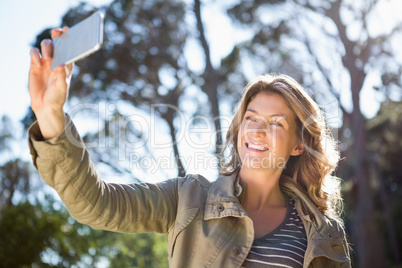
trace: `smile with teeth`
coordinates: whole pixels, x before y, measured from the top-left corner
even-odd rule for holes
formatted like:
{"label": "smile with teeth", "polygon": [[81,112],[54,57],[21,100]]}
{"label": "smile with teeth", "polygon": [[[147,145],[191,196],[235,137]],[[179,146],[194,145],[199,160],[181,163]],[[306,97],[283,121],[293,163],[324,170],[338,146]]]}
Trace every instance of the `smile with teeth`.
{"label": "smile with teeth", "polygon": [[268,148],[263,146],[250,143],[246,143],[247,148],[253,149],[261,151],[267,151],[268,149]]}

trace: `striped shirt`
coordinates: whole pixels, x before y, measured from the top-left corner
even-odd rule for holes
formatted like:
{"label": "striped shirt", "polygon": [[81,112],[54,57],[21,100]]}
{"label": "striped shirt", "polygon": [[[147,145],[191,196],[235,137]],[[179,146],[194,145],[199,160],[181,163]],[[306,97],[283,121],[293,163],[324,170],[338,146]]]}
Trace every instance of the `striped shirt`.
{"label": "striped shirt", "polygon": [[261,238],[255,239],[249,253],[242,266],[246,268],[265,267],[287,267],[291,268],[298,267],[303,268],[304,255],[307,247],[307,239],[305,230],[302,222],[291,198],[286,197],[287,205],[287,212],[284,221],[273,231]]}

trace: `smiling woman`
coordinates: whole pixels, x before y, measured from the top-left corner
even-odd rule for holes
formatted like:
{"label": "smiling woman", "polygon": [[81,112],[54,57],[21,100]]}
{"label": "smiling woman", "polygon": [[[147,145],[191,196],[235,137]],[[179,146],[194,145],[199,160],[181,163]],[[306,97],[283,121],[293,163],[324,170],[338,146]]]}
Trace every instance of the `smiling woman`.
{"label": "smiling woman", "polygon": [[[259,77],[247,86],[242,99],[227,134],[226,148],[231,150],[229,162],[222,168],[221,173],[229,176],[237,174],[239,183],[246,187],[241,199],[241,204],[253,222],[255,240],[244,262],[244,267],[252,267],[256,264],[277,265],[286,265],[286,267],[299,267],[319,263],[318,267],[325,267],[335,265],[325,258],[318,258],[312,255],[312,249],[317,245],[312,238],[315,235],[304,218],[313,219],[314,225],[321,221],[324,226],[332,220],[341,230],[343,225],[340,215],[342,204],[339,179],[331,175],[339,160],[339,152],[318,106],[298,83],[289,76],[268,74]],[[343,233],[342,236],[344,254],[348,260],[348,247]],[[346,260],[343,265],[350,266]],[[335,252],[325,252],[330,255]],[[288,215],[292,210],[292,216]]]}

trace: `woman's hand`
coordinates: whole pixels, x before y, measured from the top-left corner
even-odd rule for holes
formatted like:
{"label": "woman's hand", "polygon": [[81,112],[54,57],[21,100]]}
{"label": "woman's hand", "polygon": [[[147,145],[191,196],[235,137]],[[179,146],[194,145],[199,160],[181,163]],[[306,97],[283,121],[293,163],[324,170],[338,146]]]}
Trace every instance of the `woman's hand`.
{"label": "woman's hand", "polygon": [[[72,73],[73,65],[71,64],[67,66],[58,66],[53,72],[51,69],[51,65],[53,49],[52,40],[46,39],[41,42],[42,55],[40,55],[39,49],[35,48],[30,50],[31,61],[29,75],[29,89],[31,100],[31,106],[37,118],[42,134],[45,139],[49,139],[56,136],[64,130],[64,116],[63,107],[66,100]],[[65,27],[62,29],[53,29],[51,33],[52,39],[60,35],[69,28]]]}

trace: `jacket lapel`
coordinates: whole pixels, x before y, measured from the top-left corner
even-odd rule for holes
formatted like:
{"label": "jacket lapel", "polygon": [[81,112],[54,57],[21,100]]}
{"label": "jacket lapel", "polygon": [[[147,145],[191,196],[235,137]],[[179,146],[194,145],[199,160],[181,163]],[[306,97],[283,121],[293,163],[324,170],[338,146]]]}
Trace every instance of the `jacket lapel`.
{"label": "jacket lapel", "polygon": [[243,190],[238,180],[238,172],[228,176],[222,175],[214,182],[208,192],[205,206],[204,215],[204,220],[207,220],[225,217],[242,217],[247,216],[247,214],[241,205],[239,201],[239,197]]}

